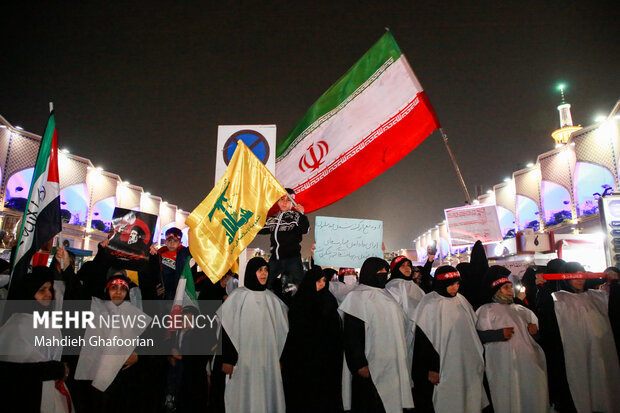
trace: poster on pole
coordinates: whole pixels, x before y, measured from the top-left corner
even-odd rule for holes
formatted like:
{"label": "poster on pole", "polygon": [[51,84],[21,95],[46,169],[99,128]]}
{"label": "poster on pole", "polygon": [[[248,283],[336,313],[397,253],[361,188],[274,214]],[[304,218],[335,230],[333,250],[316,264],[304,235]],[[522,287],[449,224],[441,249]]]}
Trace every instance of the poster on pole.
{"label": "poster on pole", "polygon": [[370,257],[383,257],[382,243],[383,239],[383,221],[373,220],[317,216],[315,222],[315,242],[314,261],[318,266],[360,268],[365,260]]}
{"label": "poster on pole", "polygon": [[483,243],[502,241],[503,237],[500,228],[496,206],[487,204],[480,204],[448,209],[444,210],[452,247],[471,245],[479,240]]}
{"label": "poster on pole", "polygon": [[237,141],[242,140],[265,166],[275,175],[276,125],[218,125],[218,132],[215,175],[215,183],[217,183],[226,170],[229,162],[232,157],[237,146]]}

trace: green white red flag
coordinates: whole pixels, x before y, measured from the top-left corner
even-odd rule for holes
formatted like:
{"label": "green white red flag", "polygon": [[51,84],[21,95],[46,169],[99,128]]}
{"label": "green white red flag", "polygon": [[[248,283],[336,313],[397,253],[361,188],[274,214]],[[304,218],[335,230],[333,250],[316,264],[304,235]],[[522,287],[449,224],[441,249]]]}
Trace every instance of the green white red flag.
{"label": "green white red flag", "polygon": [[[197,295],[195,289],[193,277],[190,266],[191,256],[189,256],[186,261],[185,265],[179,278],[172,307],[171,316],[174,319],[182,313],[182,309],[187,306],[192,306],[199,310]],[[176,331],[176,327],[172,327],[168,331]]]}
{"label": "green white red flag", "polygon": [[276,177],[281,184],[296,191],[296,201],[304,206],[306,212],[311,212],[338,200],[359,188],[392,166],[410,152],[440,125],[432,107],[422,87],[390,32],[386,32],[371,49],[314,103],[288,136],[277,148]]}
{"label": "green white red flag", "polygon": [[58,141],[54,114],[52,110],[41,141],[28,198],[21,225],[14,260],[10,288],[14,288],[29,271],[30,263],[33,255],[46,243],[62,230],[60,211],[60,193],[58,163]]}

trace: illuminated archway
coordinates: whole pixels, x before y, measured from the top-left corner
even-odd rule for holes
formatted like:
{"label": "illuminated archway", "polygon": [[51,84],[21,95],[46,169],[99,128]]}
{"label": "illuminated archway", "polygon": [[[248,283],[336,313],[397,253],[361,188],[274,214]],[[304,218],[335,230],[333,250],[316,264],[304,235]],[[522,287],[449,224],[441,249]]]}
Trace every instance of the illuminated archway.
{"label": "illuminated archway", "polygon": [[95,229],[105,232],[110,232],[111,228],[111,222],[116,204],[116,197],[112,196],[113,197],[106,198],[98,202],[93,206],[92,221],[91,226]]}
{"label": "illuminated archway", "polygon": [[515,216],[511,211],[506,208],[497,205],[498,218],[502,235],[502,237],[506,237],[510,231],[514,231],[516,226],[515,223]]}
{"label": "illuminated archway", "polygon": [[554,225],[559,224],[568,219],[572,219],[570,197],[569,192],[563,187],[555,183],[543,180],[541,184],[542,198],[543,221],[549,225]]}
{"label": "illuminated archway", "polygon": [[27,201],[31,184],[34,168],[29,168],[17,172],[10,177],[7,183],[5,202],[5,207],[17,210],[24,212]]}
{"label": "illuminated archway", "polygon": [[88,193],[86,184],[84,183],[70,186],[60,191],[61,215],[64,222],[74,225],[78,225],[85,226],[88,214]]}
{"label": "illuminated archway", "polygon": [[610,171],[603,167],[585,162],[577,162],[575,170],[575,194],[577,213],[578,217],[598,213],[598,197],[608,188],[613,188],[614,183],[613,176]]}
{"label": "illuminated archway", "polygon": [[517,206],[518,226],[518,230],[522,230],[526,228],[531,228],[535,230],[535,231],[539,229],[539,224],[538,220],[539,212],[537,204],[531,199],[527,197],[521,195],[517,195]]}

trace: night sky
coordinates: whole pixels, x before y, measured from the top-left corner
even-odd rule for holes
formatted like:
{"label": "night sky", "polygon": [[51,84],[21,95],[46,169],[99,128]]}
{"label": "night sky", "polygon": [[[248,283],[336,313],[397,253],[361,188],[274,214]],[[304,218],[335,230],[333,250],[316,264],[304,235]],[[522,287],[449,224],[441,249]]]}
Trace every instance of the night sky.
{"label": "night sky", "polygon": [[[475,184],[486,190],[554,146],[550,133],[559,127],[557,83],[564,81],[575,124],[590,125],[596,115],[608,114],[620,96],[619,13],[611,1],[502,1],[454,2],[442,1],[306,2],[302,8],[295,2],[121,2],[53,5],[3,5],[1,63],[0,114],[12,124],[41,135],[47,119],[48,101],[54,101],[60,146],[83,157],[183,209],[192,210],[213,187],[217,125],[222,124],[277,124],[279,143],[308,109],[389,27],[427,93],[450,141],[473,198]],[[309,216],[322,215],[384,220],[384,240],[388,250],[412,247],[412,239],[443,219],[443,209],[463,205],[464,199],[438,131],[391,169],[346,198]],[[267,236],[254,246],[268,247]],[[304,245],[306,253],[313,239],[310,235]]]}

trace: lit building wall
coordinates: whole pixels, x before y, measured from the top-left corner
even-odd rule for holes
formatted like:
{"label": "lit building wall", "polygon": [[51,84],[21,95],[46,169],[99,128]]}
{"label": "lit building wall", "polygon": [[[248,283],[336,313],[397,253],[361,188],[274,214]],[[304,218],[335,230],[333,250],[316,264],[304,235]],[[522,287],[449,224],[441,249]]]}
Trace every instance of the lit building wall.
{"label": "lit building wall", "polygon": [[140,211],[140,205],[143,189],[139,186],[122,183],[117,186],[116,199],[117,197],[117,206],[122,208]]}
{"label": "lit building wall", "polygon": [[[511,223],[515,232],[529,227],[542,232],[548,227],[555,231],[564,228],[573,231],[578,231],[578,226],[585,229],[598,225],[587,217],[598,214],[598,198],[606,191],[620,192],[620,171],[619,167],[620,147],[620,116],[613,112],[607,120],[585,128],[573,131],[565,145],[559,145],[556,149],[539,155],[536,165],[513,173],[513,179],[493,186],[492,192],[504,237],[510,230]],[[426,248],[427,232],[418,238],[416,245],[419,251]],[[492,202],[490,197],[483,195],[476,200],[481,203]]]}
{"label": "lit building wall", "polygon": [[[106,232],[110,231],[110,221],[115,207],[144,211],[158,216],[158,225],[154,238],[159,241],[160,226],[176,226],[184,232],[183,242],[187,246],[187,228],[184,221],[189,214],[178,209],[176,205],[162,202],[161,197],[144,192],[142,187],[123,182],[118,175],[94,167],[89,159],[60,151],[59,157],[59,169],[61,196],[61,208],[64,219],[62,238],[70,240],[72,247],[96,250],[97,243],[106,237]],[[0,201],[0,221],[3,229],[14,233],[27,199],[35,163],[39,148],[41,137],[26,131],[16,129],[0,115]]]}

